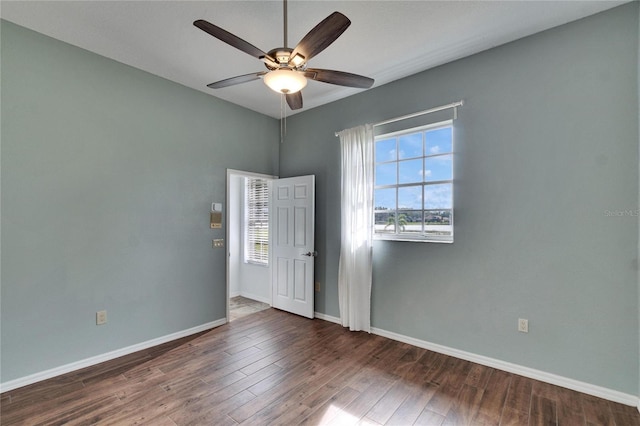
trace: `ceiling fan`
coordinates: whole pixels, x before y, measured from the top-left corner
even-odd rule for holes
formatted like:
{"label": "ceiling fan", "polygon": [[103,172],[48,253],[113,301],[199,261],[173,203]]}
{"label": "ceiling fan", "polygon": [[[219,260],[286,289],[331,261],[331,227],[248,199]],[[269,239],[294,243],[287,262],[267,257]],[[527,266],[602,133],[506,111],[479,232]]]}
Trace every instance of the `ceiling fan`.
{"label": "ceiling fan", "polygon": [[246,41],[223,29],[204,20],[196,20],[193,24],[200,29],[226,43],[264,62],[267,70],[238,76],[218,81],[207,85],[212,90],[248,82],[262,78],[267,86],[276,92],[284,94],[288,105],[293,110],[300,109],[303,105],[301,89],[305,87],[308,79],[336,85],[359,88],[369,88],[375,83],[373,79],[359,75],[346,72],[323,69],[309,68],[308,61],[321,52],[337,39],[348,27],[352,23],[346,16],[336,11],[323,20],[307,33],[294,49],[287,47],[287,0],[283,0],[284,28],[284,47],[275,48],[266,53]]}

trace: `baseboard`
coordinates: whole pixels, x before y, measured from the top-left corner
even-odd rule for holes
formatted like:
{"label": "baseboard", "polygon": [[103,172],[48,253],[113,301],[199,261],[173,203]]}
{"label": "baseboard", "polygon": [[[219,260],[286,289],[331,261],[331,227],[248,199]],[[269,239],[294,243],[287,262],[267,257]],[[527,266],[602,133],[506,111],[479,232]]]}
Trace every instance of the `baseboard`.
{"label": "baseboard", "polygon": [[99,355],[88,358],[27,376],[2,383],[0,383],[0,393],[5,392],[35,383],[64,374],[107,361],[142,350],[204,331],[223,325],[227,322],[226,317],[218,320],[167,335],[130,346]]}
{"label": "baseboard", "polygon": [[264,303],[265,303],[271,306],[272,304],[271,298],[267,298],[257,295],[243,291],[241,291],[239,295],[250,299]]}
{"label": "baseboard", "polygon": [[[630,406],[636,406],[640,412],[640,401],[638,397],[633,395],[602,387],[523,366],[484,356],[452,348],[373,327],[370,333],[436,352],[519,375],[566,388]],[[341,319],[318,312],[314,312],[316,318],[334,323],[341,324]]]}
{"label": "baseboard", "polygon": [[519,375],[555,385],[623,404],[639,407],[639,398],[633,395],[606,388],[523,366],[484,356],[417,339],[377,328],[372,328],[371,333],[440,353]]}
{"label": "baseboard", "polygon": [[318,312],[314,312],[314,317],[323,320],[331,322],[338,324],[341,324],[341,319],[339,318],[328,315]]}

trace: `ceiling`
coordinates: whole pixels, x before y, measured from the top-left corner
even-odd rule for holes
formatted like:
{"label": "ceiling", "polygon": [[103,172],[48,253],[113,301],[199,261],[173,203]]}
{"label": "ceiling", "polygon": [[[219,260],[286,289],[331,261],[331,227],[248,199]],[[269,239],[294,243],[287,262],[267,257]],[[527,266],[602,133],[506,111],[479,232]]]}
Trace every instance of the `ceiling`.
{"label": "ceiling", "polygon": [[[204,19],[233,33],[264,51],[283,45],[282,1],[272,1],[11,1],[3,0],[0,5],[0,16],[4,19],[71,44],[275,118],[280,118],[280,96],[269,89],[259,80],[236,86],[213,90],[205,86],[209,83],[238,75],[266,70],[262,62],[212,37],[192,25],[195,20]],[[346,32],[324,51],[310,60],[309,67],[340,70],[375,78],[375,87],[528,35],[620,5],[625,1],[312,1],[288,0],[289,47],[293,47],[315,25],[337,9],[353,22]],[[311,81],[303,91],[304,107],[301,112],[363,91]]]}

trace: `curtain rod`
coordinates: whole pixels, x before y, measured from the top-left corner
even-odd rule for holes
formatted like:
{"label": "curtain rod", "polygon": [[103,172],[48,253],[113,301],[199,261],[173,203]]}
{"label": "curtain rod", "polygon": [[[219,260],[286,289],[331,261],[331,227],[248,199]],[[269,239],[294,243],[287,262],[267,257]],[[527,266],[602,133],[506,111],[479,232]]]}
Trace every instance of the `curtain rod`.
{"label": "curtain rod", "polygon": [[[417,117],[423,115],[447,109],[454,108],[464,105],[464,101],[460,100],[452,103],[440,106],[417,112],[402,116],[401,116],[386,120],[373,124],[373,127],[375,127],[403,120]],[[336,137],[340,134],[336,131],[335,135]]]}

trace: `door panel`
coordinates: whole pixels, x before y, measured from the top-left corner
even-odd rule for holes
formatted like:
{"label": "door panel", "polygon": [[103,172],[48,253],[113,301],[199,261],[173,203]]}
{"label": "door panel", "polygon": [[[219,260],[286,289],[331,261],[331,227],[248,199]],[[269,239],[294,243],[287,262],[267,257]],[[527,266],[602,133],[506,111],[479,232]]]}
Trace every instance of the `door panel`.
{"label": "door panel", "polygon": [[285,258],[277,258],[277,280],[275,281],[277,290],[277,296],[287,298],[289,297],[288,290],[288,281],[289,260]]}
{"label": "door panel", "polygon": [[306,247],[306,238],[307,234],[306,227],[306,218],[307,210],[306,208],[294,207],[294,243],[295,247]]}
{"label": "door panel", "polygon": [[294,282],[294,299],[298,301],[305,301],[306,299],[305,285],[306,269],[306,262],[295,259],[294,262],[294,273],[295,277]]}
{"label": "door panel", "polygon": [[314,221],[315,177],[311,175],[291,178],[280,179],[272,181],[272,210],[275,216],[272,221],[274,239],[273,243],[272,260],[276,266],[273,270],[273,307],[313,319],[314,311],[314,294],[313,290],[314,270]]}
{"label": "door panel", "polygon": [[288,219],[289,212],[288,208],[279,207],[276,211],[277,216],[277,230],[276,234],[278,237],[276,243],[280,246],[289,246],[289,226],[288,228],[289,217]]}

